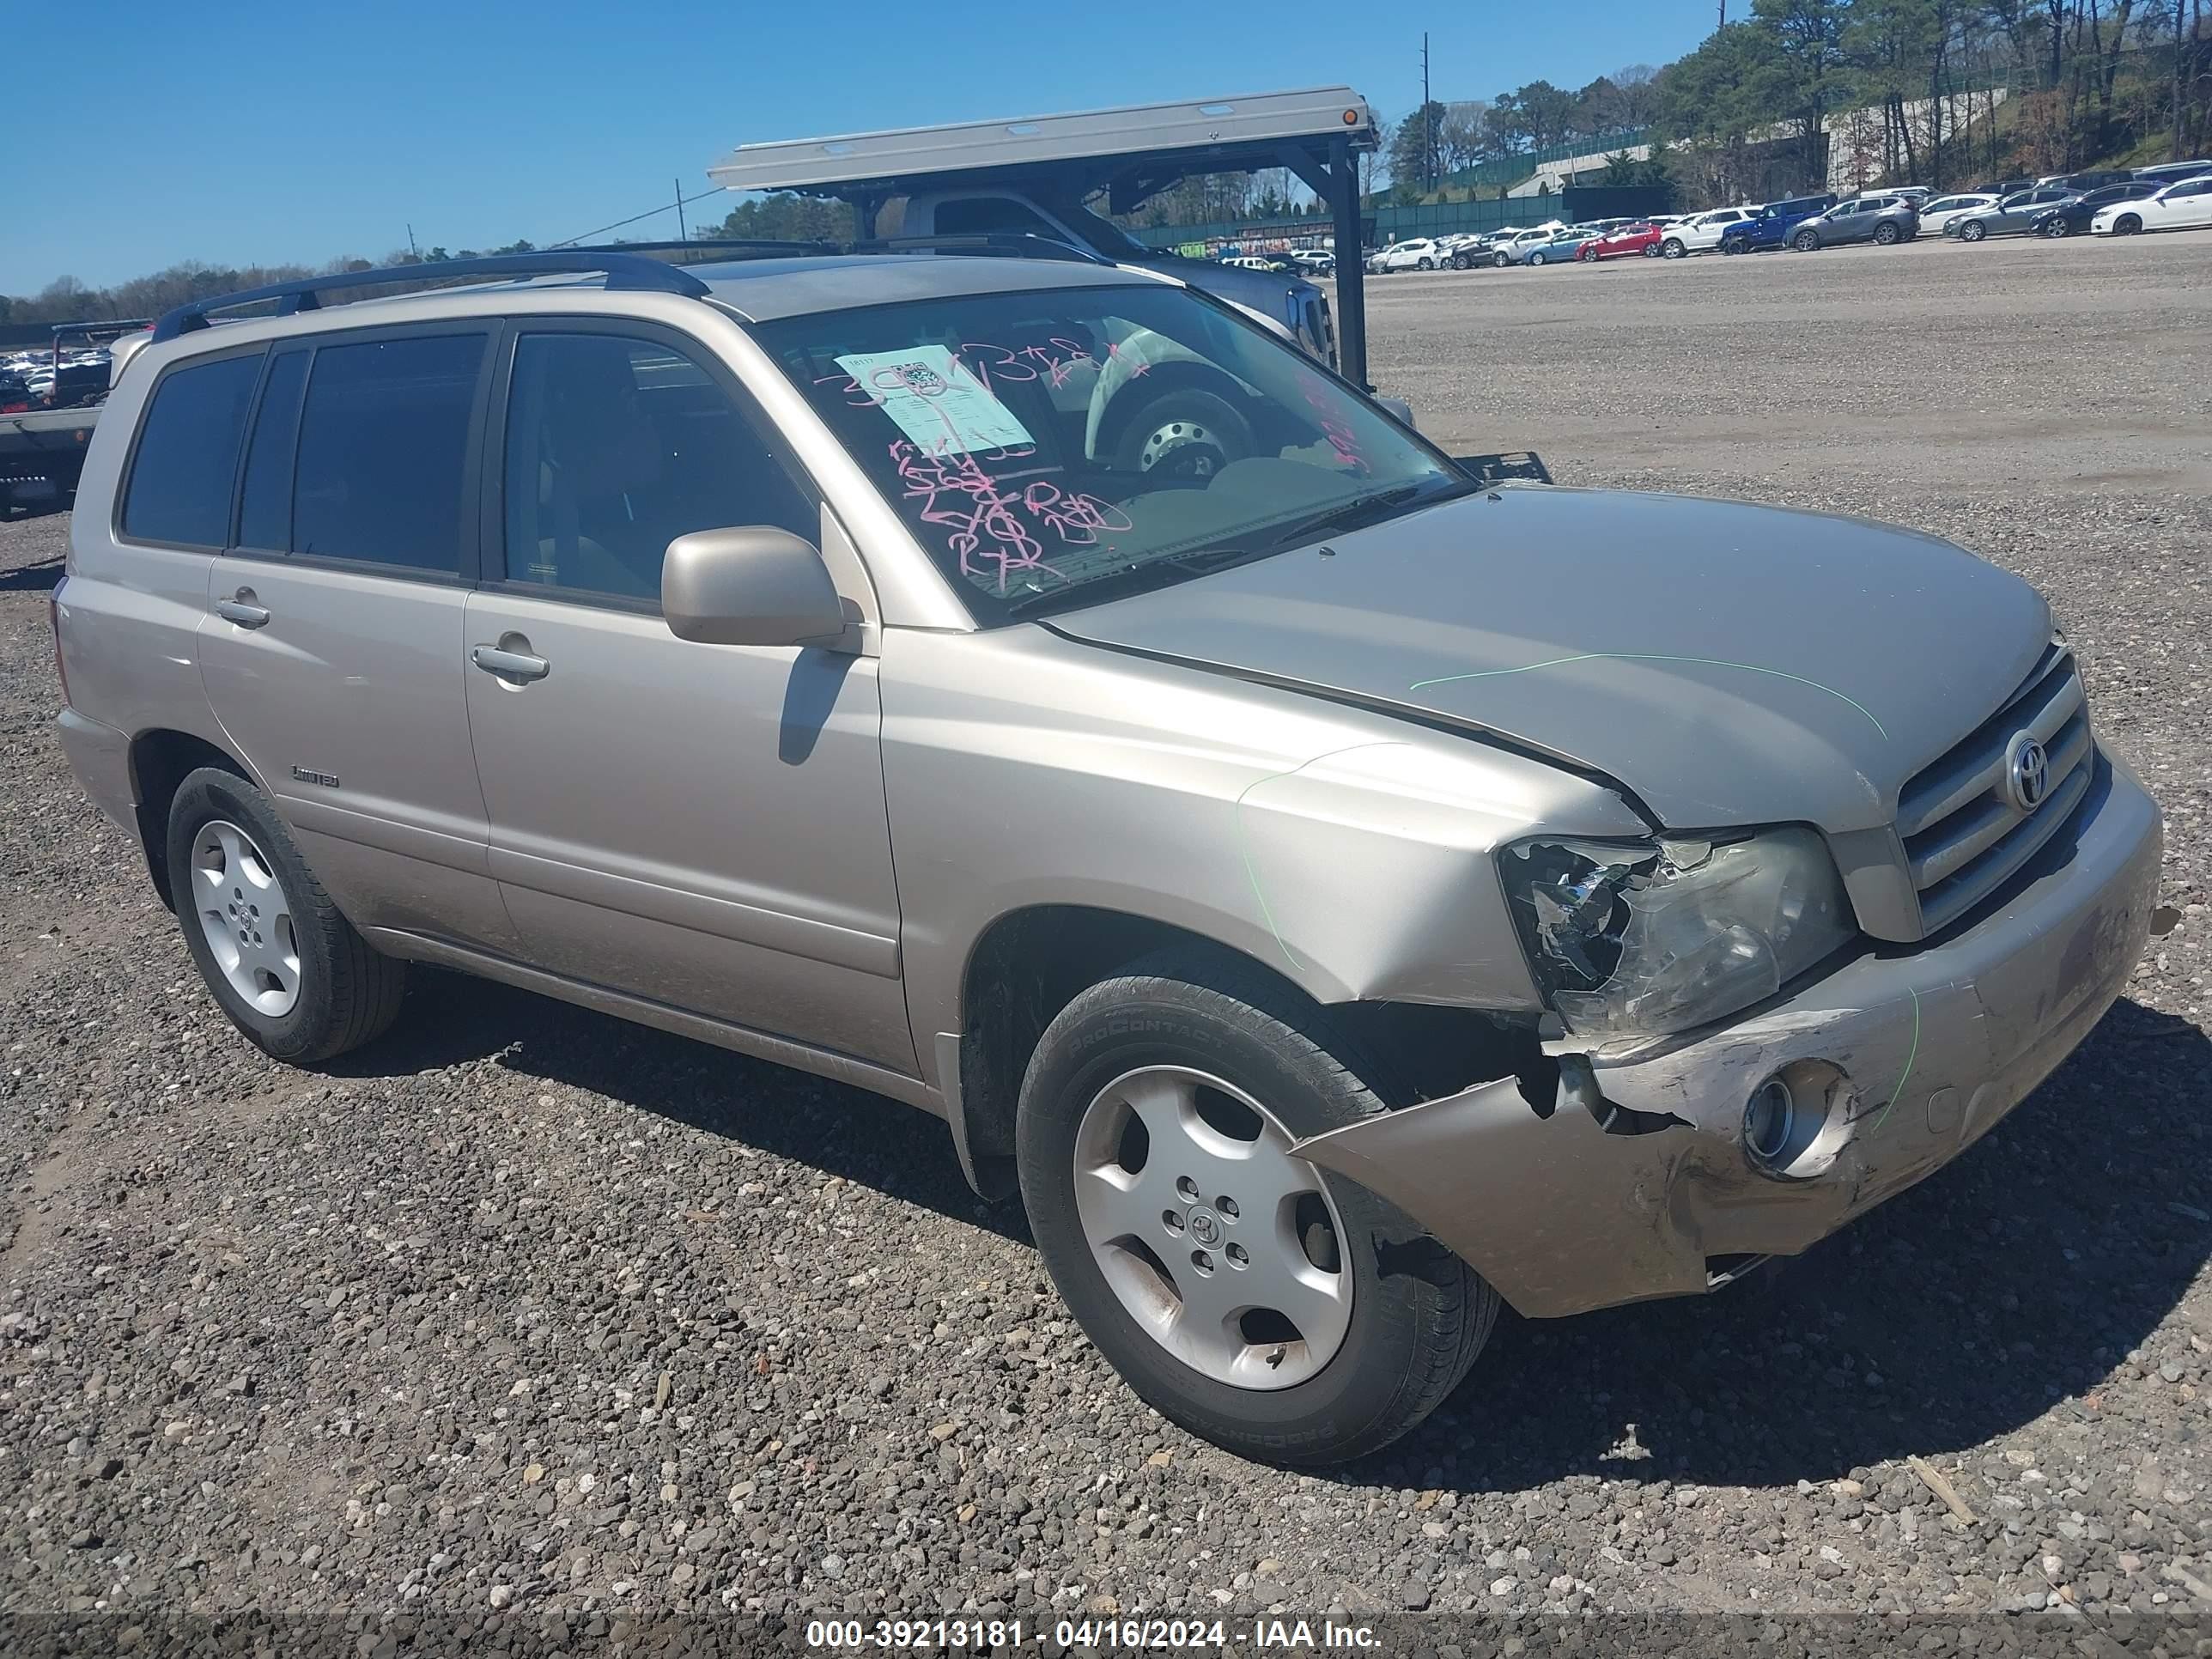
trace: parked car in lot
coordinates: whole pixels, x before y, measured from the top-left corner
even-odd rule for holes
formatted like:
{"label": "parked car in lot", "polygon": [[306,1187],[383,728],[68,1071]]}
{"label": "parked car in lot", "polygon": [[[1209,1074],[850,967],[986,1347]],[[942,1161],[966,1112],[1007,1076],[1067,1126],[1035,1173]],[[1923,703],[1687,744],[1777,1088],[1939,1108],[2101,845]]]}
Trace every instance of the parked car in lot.
{"label": "parked car in lot", "polygon": [[1325,275],[1333,273],[1335,267],[1334,255],[1326,250],[1304,249],[1291,252],[1287,257],[1293,264],[1304,270]]}
{"label": "parked car in lot", "polygon": [[1658,256],[1662,239],[1662,228],[1650,222],[1633,223],[1606,233],[1583,245],[1577,257],[1583,261],[1594,263],[1602,259],[1629,255]]}
{"label": "parked car in lot", "polygon": [[1986,193],[1969,192],[1936,198],[1920,210],[1920,228],[1923,234],[1940,236],[1953,219],[1960,214],[1994,205],[2002,198]]}
{"label": "parked car in lot", "polygon": [[1444,258],[1433,238],[1412,238],[1391,244],[1377,256],[1372,268],[1378,274],[1410,270],[1432,271],[1444,263]]}
{"label": "parked car in lot", "polygon": [[2134,176],[2138,179],[2150,180],[2163,185],[2195,178],[2212,171],[2212,160],[2198,160],[2164,163],[2136,169]]}
{"label": "parked car in lot", "polygon": [[1474,234],[1456,240],[1450,251],[1449,262],[1454,269],[1465,270],[1488,264],[1494,238],[1490,234]]}
{"label": "parked car in lot", "polygon": [[2025,234],[2042,211],[2072,199],[2078,193],[2058,185],[2042,185],[2009,194],[1991,205],[1960,213],[1946,222],[1943,235],[1969,243],[1980,241],[1992,235]]}
{"label": "parked car in lot", "polygon": [[1745,205],[1719,209],[1686,216],[1666,228],[1661,244],[1662,258],[1678,258],[1717,247],[1727,228],[1750,219],[1758,210],[1755,206]]}
{"label": "parked car in lot", "polygon": [[1516,264],[1535,267],[1574,262],[1583,247],[1600,234],[1588,227],[1575,226],[1528,234],[1516,239],[1503,250],[1492,250],[1493,264]]}
{"label": "parked car in lot", "polygon": [[2137,177],[2132,169],[2118,169],[2087,170],[2043,176],[2035,181],[2038,186],[2057,185],[2077,193],[2087,192],[2109,185],[2130,182]]}
{"label": "parked car in lot", "polygon": [[11,369],[0,368],[0,414],[26,412],[32,407],[32,397],[27,377]]}
{"label": "parked car in lot", "polygon": [[2122,203],[2142,200],[2157,194],[2164,186],[2155,180],[2136,180],[2101,185],[2037,212],[2028,228],[2034,234],[2055,239],[2090,234],[2096,215],[2106,207]]}
{"label": "parked car in lot", "polygon": [[1790,233],[1800,223],[1832,206],[1838,198],[1831,193],[1766,204],[1745,220],[1723,228],[1719,248],[1723,254],[1738,254],[1788,247]]}
{"label": "parked car in lot", "polygon": [[2091,224],[2094,234],[2126,235],[2144,232],[2199,228],[2212,224],[2212,173],[2166,185],[2154,195],[2137,200],[2113,204],[2099,210]]}
{"label": "parked car in lot", "polygon": [[[322,291],[422,282],[420,266],[311,279],[173,312],[125,369],[93,437],[52,610],[64,749],[88,794],[144,856],[209,997],[245,1037],[283,1062],[321,1066],[401,1018],[409,963],[460,969],[881,1093],[936,1116],[978,1192],[1022,1198],[1040,1256],[1087,1338],[1167,1418],[1249,1456],[1316,1465],[1370,1454],[1419,1422],[1469,1370],[1503,1300],[1532,1318],[1711,1288],[1766,1255],[1800,1251],[1958,1157],[2079,1045],[2134,972],[2160,877],[2159,809],[2094,731],[2073,653],[2025,581],[1916,530],[1686,496],[1487,484],[1272,331],[1158,272],[1053,258],[814,255],[677,268],[612,250],[449,262],[435,290],[320,306]],[[156,954],[122,1008],[171,974]]]}
{"label": "parked car in lot", "polygon": [[1888,246],[1917,236],[1920,222],[1914,205],[1905,197],[1887,193],[1851,198],[1799,222],[1789,231],[1789,246],[1799,252],[1814,252],[1824,247],[1865,241]]}

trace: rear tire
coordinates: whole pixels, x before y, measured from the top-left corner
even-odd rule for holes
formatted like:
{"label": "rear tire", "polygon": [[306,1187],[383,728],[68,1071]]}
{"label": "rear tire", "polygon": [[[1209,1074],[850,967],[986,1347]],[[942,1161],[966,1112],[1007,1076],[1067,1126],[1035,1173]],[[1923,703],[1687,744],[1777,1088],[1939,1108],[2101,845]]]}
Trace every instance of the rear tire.
{"label": "rear tire", "polygon": [[309,1066],[366,1044],[387,1030],[398,1016],[404,988],[405,964],[374,951],[341,914],[307,866],[288,829],[259,789],[233,773],[205,767],[186,775],[171,804],[167,851],[170,889],[188,951],[219,1006],[237,1027],[273,1059]]}
{"label": "rear tire", "polygon": [[1435,268],[1434,263],[1428,256],[1422,256],[1417,262],[1417,269],[1420,271],[1425,272],[1432,271]]}
{"label": "rear tire", "polygon": [[1873,239],[1877,245],[1887,246],[1895,245],[1899,239],[1899,230],[1894,224],[1884,223],[1877,226],[1874,233]]}
{"label": "rear tire", "polygon": [[[1453,1390],[1486,1341],[1499,1307],[1496,1292],[1455,1256],[1428,1243],[1409,1218],[1373,1193],[1281,1152],[1291,1141],[1382,1114],[1385,1104],[1352,1069],[1323,1009],[1233,957],[1203,950],[1164,954],[1080,994],[1046,1029],[1023,1082],[1016,1129],[1021,1188],[1038,1249],[1069,1308],[1092,1341],[1139,1396],[1183,1428],[1240,1455],[1291,1466],[1330,1465],[1374,1452],[1413,1429]],[[1263,1295],[1284,1285],[1291,1310],[1257,1301],[1236,1314],[1237,1294]],[[1252,1188],[1224,1209],[1210,1187],[1242,1182]],[[1250,1146],[1223,1164],[1207,1150],[1230,1141]],[[1241,1285],[1231,1247],[1250,1245]]]}

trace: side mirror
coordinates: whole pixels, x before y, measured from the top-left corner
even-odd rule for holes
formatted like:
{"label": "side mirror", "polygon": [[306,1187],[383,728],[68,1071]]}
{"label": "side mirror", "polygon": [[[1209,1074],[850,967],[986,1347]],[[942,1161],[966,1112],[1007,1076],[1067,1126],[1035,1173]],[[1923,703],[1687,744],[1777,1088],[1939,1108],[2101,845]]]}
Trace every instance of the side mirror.
{"label": "side mirror", "polygon": [[677,637],[703,643],[763,646],[836,643],[848,628],[844,607],[821,556],[813,544],[786,531],[767,526],[744,526],[696,532],[673,539],[665,551],[661,576],[661,603],[665,623]]}

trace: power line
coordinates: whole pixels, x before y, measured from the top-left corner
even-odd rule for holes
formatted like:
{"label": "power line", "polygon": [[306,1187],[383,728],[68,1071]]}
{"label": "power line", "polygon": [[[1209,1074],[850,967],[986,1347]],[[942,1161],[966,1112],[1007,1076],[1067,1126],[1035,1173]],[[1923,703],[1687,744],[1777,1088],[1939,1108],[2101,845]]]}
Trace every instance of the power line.
{"label": "power line", "polygon": [[[548,251],[566,247],[628,226],[668,210],[670,204],[664,204],[625,219],[587,231],[550,245]],[[690,197],[678,196],[675,205],[680,214],[682,207],[723,192],[726,187],[715,186]]]}

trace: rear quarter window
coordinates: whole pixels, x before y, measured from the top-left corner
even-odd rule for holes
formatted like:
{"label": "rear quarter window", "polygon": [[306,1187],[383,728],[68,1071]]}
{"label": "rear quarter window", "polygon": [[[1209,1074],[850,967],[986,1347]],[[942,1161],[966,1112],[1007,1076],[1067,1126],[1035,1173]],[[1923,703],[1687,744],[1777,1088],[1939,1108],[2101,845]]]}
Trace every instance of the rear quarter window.
{"label": "rear quarter window", "polygon": [[122,532],[131,539],[219,550],[228,539],[233,489],[246,417],[261,366],[261,354],[257,352],[173,368],[158,382],[141,426],[124,503]]}

